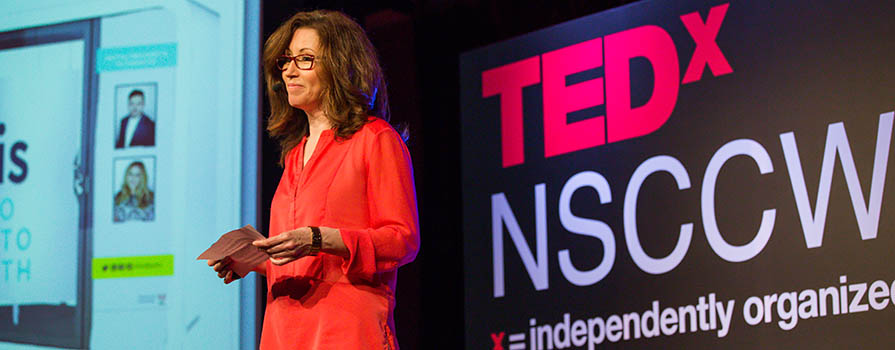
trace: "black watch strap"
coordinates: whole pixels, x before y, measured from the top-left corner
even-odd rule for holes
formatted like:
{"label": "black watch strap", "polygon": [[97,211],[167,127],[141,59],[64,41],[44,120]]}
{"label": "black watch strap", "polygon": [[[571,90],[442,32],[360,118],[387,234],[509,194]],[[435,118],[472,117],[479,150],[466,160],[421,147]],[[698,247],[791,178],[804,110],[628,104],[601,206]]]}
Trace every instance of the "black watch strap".
{"label": "black watch strap", "polygon": [[312,232],[312,243],[309,255],[316,256],[320,251],[322,247],[322,237],[321,232],[319,228],[314,226],[309,227]]}

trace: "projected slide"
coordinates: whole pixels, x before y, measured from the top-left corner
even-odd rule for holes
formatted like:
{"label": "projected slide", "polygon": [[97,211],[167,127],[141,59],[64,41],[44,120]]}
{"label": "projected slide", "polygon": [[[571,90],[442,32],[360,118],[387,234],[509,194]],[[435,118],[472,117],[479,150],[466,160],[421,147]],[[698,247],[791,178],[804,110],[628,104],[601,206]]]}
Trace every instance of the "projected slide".
{"label": "projected slide", "polygon": [[[0,65],[8,67],[23,67],[20,71],[4,71],[6,76],[0,77],[0,91],[28,90],[41,92],[36,99],[11,98],[10,93],[0,99],[0,112],[4,117],[2,123],[4,146],[4,177],[0,182],[4,188],[2,203],[2,220],[10,225],[3,229],[4,270],[0,280],[7,285],[0,289],[0,305],[64,304],[75,305],[77,287],[78,203],[69,183],[58,181],[59,173],[58,164],[71,164],[76,155],[71,151],[80,149],[81,127],[80,123],[83,56],[83,43],[75,41],[0,51]],[[40,56],[53,58],[68,64],[40,64],[31,58]],[[42,81],[54,81],[54,89],[44,89]],[[52,196],[36,196],[37,193],[56,194]],[[52,215],[53,220],[45,220],[47,215]]]}
{"label": "projected slide", "polygon": [[[0,3],[0,13],[16,13],[15,19],[32,18],[28,27],[0,32],[0,143],[0,349],[18,350],[55,348],[106,349],[236,348],[239,344],[240,283],[224,285],[197,255],[224,232],[240,226],[242,111],[240,101],[243,85],[233,79],[243,63],[241,47],[218,47],[218,36],[238,37],[244,27],[235,25],[244,6],[231,2],[202,6],[192,1],[177,1],[161,6],[119,4],[109,13],[98,7],[79,7],[68,19],[48,1]],[[219,57],[233,57],[209,61],[206,53],[215,51]],[[243,321],[251,330],[254,320]]]}
{"label": "projected slide", "polygon": [[[81,336],[81,316],[84,310],[79,294],[79,286],[83,285],[83,249],[84,239],[81,219],[83,212],[78,192],[73,187],[77,160],[82,157],[85,78],[85,40],[62,40],[0,49],[0,66],[17,68],[0,70],[0,189],[0,314],[0,339],[62,345],[79,344]],[[55,30],[77,36],[78,27],[68,26]],[[48,329],[43,320],[52,319],[53,327]]]}
{"label": "projected slide", "polygon": [[466,339],[467,349],[750,349],[781,348],[892,349],[891,327],[895,318],[895,273],[890,266],[895,253],[895,214],[891,152],[895,111],[895,28],[889,15],[895,11],[892,1],[862,2],[649,0],[592,15],[463,54],[461,62]]}

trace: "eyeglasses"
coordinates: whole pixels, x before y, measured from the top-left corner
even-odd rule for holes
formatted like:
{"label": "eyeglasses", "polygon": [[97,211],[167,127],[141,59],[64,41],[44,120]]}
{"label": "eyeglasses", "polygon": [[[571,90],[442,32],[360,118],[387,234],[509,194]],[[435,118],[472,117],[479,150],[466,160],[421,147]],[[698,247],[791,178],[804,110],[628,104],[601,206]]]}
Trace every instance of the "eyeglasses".
{"label": "eyeglasses", "polygon": [[276,65],[281,71],[285,71],[287,69],[290,62],[294,62],[296,67],[301,70],[309,70],[313,69],[314,64],[316,57],[312,55],[302,55],[292,56],[285,55],[279,56],[276,60]]}

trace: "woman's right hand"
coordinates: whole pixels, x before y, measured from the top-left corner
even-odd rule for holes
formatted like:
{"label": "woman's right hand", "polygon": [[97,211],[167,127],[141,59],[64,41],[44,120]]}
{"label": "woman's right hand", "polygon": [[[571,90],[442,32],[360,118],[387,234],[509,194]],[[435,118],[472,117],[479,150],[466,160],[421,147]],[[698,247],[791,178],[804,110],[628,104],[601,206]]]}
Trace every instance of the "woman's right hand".
{"label": "woman's right hand", "polygon": [[218,261],[208,260],[208,265],[212,267],[215,272],[217,272],[218,276],[223,279],[225,284],[229,284],[231,282],[240,278],[240,276],[234,272],[231,268],[233,261],[230,257],[226,257]]}

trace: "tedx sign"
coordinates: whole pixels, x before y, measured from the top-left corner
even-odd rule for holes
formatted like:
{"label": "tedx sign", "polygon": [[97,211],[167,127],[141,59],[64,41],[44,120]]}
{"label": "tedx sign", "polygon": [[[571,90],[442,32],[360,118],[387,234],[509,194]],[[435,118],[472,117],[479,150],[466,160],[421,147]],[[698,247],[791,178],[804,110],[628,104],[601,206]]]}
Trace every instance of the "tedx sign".
{"label": "tedx sign", "polygon": [[895,345],[888,335],[895,316],[895,276],[888,264],[895,254],[895,228],[890,160],[895,109],[895,30],[887,16],[895,5],[882,1],[819,3],[804,1],[645,1],[581,18],[463,54],[460,59],[462,116],[466,347],[479,349],[710,348],[748,349],[821,347],[887,349]]}
{"label": "tedx sign", "polygon": [[[542,83],[544,138],[544,156],[549,157],[645,135],[661,127],[671,114],[677,101],[679,85],[699,81],[707,65],[715,76],[733,73],[732,69],[714,40],[720,28],[729,5],[723,4],[711,9],[705,23],[697,12],[685,14],[681,19],[696,45],[682,81],[679,80],[679,60],[676,47],[668,32],[658,26],[652,25],[641,26],[585,41],[484,71],[482,75],[482,97],[500,96],[501,110],[501,153],[504,167],[524,163],[523,143],[522,88]],[[630,65],[633,58],[646,59],[653,71],[652,97],[643,105],[636,107],[631,106],[631,92]],[[567,114],[582,109],[605,104],[606,114],[568,123]],[[566,82],[569,75],[605,66],[605,76],[570,85]]]}

